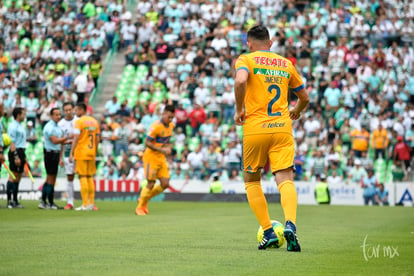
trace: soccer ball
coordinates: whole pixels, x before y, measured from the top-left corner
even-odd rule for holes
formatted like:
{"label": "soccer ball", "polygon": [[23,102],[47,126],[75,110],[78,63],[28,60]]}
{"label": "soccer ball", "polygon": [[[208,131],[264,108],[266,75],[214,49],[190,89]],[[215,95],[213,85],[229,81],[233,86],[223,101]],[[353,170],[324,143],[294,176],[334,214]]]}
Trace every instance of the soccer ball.
{"label": "soccer ball", "polygon": [[[271,220],[274,231],[278,238],[278,244],[275,246],[273,247],[277,248],[281,247],[285,243],[284,230],[284,225],[278,221],[274,220]],[[259,243],[260,243],[263,237],[264,232],[261,226],[260,226],[257,233],[257,239]]]}
{"label": "soccer ball", "polygon": [[8,147],[11,143],[12,141],[10,137],[7,133],[3,133],[2,136],[4,148]]}

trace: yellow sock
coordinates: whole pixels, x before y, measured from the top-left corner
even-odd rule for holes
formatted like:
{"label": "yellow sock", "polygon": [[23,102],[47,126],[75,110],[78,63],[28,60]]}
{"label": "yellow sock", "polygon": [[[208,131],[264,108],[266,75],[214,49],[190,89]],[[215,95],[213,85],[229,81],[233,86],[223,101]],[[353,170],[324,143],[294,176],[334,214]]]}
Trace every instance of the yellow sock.
{"label": "yellow sock", "polygon": [[83,206],[86,206],[88,204],[89,188],[88,182],[87,178],[82,176],[81,178],[80,176],[80,189],[82,200]]}
{"label": "yellow sock", "polygon": [[257,220],[264,230],[266,230],[272,227],[271,221],[269,216],[267,202],[262,189],[261,185],[259,181],[255,182],[251,182],[245,183],[245,188],[247,196],[248,201],[251,208],[256,216]]}
{"label": "yellow sock", "polygon": [[150,199],[151,189],[144,187],[141,192],[140,197],[139,203],[138,204],[138,208],[142,208],[149,200]]}
{"label": "yellow sock", "polygon": [[293,181],[287,180],[278,185],[279,190],[281,197],[281,204],[284,211],[285,219],[285,221],[289,220],[296,224],[297,201],[297,192],[294,185]]}
{"label": "yellow sock", "polygon": [[94,204],[95,194],[95,186],[93,181],[93,177],[89,177],[87,178],[88,180],[88,186],[89,190],[88,192],[89,204]]}
{"label": "yellow sock", "polygon": [[150,199],[156,196],[164,191],[165,190],[161,187],[162,186],[158,184],[156,185],[155,185],[151,191],[149,199]]}

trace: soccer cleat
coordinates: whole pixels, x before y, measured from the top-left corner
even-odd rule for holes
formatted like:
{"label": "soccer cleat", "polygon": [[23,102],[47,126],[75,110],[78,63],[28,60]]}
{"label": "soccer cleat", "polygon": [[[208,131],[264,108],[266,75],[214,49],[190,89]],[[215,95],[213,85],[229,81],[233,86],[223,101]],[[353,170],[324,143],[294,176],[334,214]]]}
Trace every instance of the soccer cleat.
{"label": "soccer cleat", "polygon": [[[149,213],[147,205],[148,203],[145,204],[145,205],[140,208],[141,209],[147,214]],[[140,199],[138,199],[138,207],[139,205]]]}
{"label": "soccer cleat", "polygon": [[75,207],[71,204],[67,204],[64,208],[66,210],[73,210],[74,208]]}
{"label": "soccer cleat", "polygon": [[135,211],[135,214],[139,216],[145,216],[146,214],[146,213],[142,208],[138,208],[138,206]]}
{"label": "soccer cleat", "polygon": [[93,211],[92,210],[96,211],[99,209],[93,204],[89,204],[86,206],[87,210]]}
{"label": "soccer cleat", "polygon": [[62,207],[60,207],[54,203],[52,204],[50,204],[49,207],[51,210],[55,210],[62,209]]}
{"label": "soccer cleat", "polygon": [[15,208],[15,203],[13,201],[9,201],[7,207],[8,209],[12,209]]}
{"label": "soccer cleat", "polygon": [[25,207],[18,202],[15,202],[14,204],[14,208],[21,209],[23,209]]}
{"label": "soccer cleat", "polygon": [[89,211],[92,209],[89,209],[86,207],[82,205],[74,210],[79,211]]}
{"label": "soccer cleat", "polygon": [[41,201],[38,206],[39,209],[49,209],[49,205],[45,202]]}
{"label": "soccer cleat", "polygon": [[302,251],[301,250],[301,249],[298,239],[296,235],[296,227],[292,222],[288,220],[286,223],[285,229],[284,232],[284,236],[287,242],[287,251],[298,252]]}
{"label": "soccer cleat", "polygon": [[273,229],[273,228],[270,229],[265,231],[262,239],[258,246],[259,251],[260,250],[264,250],[269,247],[277,247],[279,241]]}

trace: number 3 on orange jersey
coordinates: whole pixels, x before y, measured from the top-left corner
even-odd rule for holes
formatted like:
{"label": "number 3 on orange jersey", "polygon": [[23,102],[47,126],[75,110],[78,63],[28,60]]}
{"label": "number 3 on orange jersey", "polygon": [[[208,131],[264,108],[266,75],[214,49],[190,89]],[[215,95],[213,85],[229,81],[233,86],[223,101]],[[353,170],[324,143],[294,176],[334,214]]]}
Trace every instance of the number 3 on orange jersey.
{"label": "number 3 on orange jersey", "polygon": [[93,143],[94,145],[93,140],[93,135],[91,134],[89,135],[88,136],[89,140],[90,138],[90,143],[88,144],[88,148],[92,149],[93,147]]}

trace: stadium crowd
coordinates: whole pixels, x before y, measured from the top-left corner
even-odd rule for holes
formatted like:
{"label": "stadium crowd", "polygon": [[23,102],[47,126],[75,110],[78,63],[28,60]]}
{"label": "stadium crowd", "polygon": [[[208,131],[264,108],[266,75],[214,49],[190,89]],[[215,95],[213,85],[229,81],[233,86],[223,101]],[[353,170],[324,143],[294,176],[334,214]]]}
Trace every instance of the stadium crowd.
{"label": "stadium crowd", "polygon": [[[28,121],[44,123],[49,119],[45,110],[66,101],[78,101],[93,89],[102,66],[95,66],[103,52],[113,46],[115,33],[119,33],[121,50],[125,58],[125,71],[141,72],[137,89],[132,91],[134,102],[129,97],[133,84],[128,82],[126,94],[117,94],[105,104],[105,114],[99,119],[102,127],[101,161],[97,173],[112,179],[142,179],[143,172],[141,159],[146,131],[159,116],[167,103],[176,104],[176,126],[174,138],[174,153],[169,160],[172,179],[207,178],[219,174],[223,180],[240,180],[241,164],[241,130],[233,124],[234,100],[232,66],[236,58],[246,50],[246,35],[248,28],[260,22],[269,27],[273,43],[271,50],[285,56],[295,65],[302,76],[311,99],[310,106],[300,120],[294,122],[296,146],[296,180],[310,179],[317,175],[326,174],[328,183],[341,182],[361,182],[372,169],[380,182],[392,179],[399,181],[406,180],[412,167],[414,143],[414,60],[413,37],[414,2],[393,0],[385,1],[368,0],[356,1],[303,1],[281,0],[237,1],[203,0],[139,1],[134,15],[116,1],[26,1],[18,8],[0,3],[0,29],[3,39],[0,57],[2,64],[0,79],[2,95],[6,108],[25,106]],[[268,167],[263,169],[263,177],[269,177]],[[34,41],[41,41],[41,45],[34,47]],[[290,100],[295,102],[295,96],[292,92]]]}

